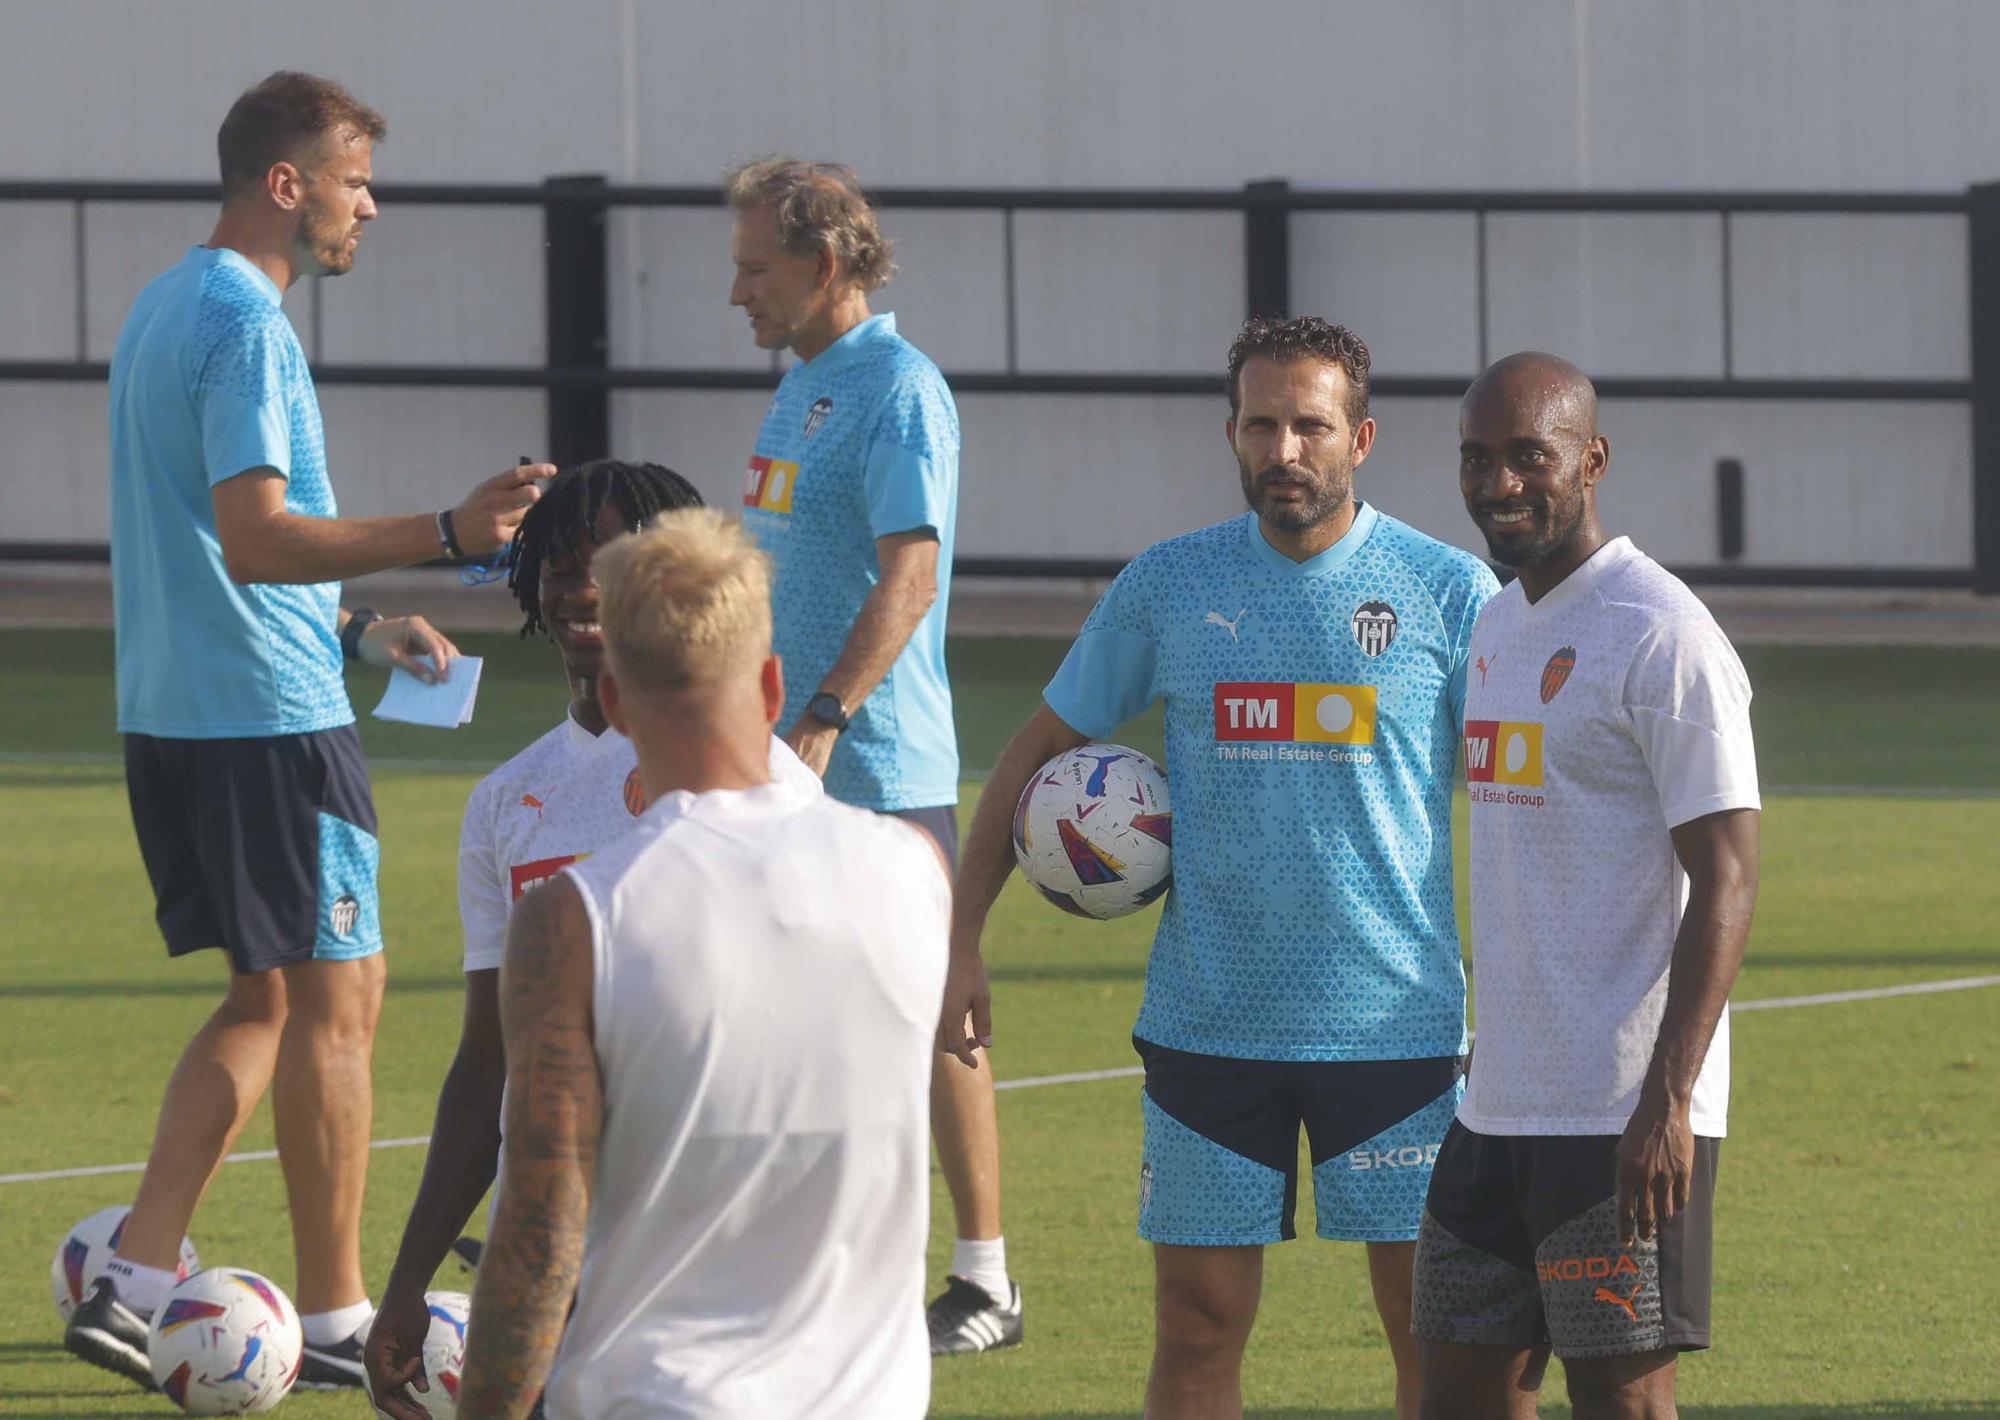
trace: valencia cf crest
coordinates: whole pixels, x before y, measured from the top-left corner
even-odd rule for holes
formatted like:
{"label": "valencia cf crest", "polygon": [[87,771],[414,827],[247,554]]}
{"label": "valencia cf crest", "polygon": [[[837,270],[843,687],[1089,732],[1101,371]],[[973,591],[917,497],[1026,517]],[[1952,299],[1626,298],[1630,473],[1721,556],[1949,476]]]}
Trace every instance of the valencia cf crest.
{"label": "valencia cf crest", "polygon": [[1540,697],[1543,704],[1549,704],[1565,685],[1575,667],[1577,654],[1574,646],[1564,646],[1551,656],[1543,670],[1540,683]]}
{"label": "valencia cf crest", "polygon": [[808,439],[823,425],[833,410],[834,402],[830,396],[820,396],[810,407],[803,426],[803,436]]}
{"label": "valencia cf crest", "polygon": [[335,936],[344,939],[352,935],[358,922],[360,909],[357,899],[352,894],[343,894],[333,903],[329,913],[331,926]]}
{"label": "valencia cf crest", "polygon": [[1360,650],[1370,658],[1379,656],[1389,648],[1395,638],[1398,628],[1398,615],[1387,602],[1371,601],[1358,606],[1352,617],[1352,630]]}

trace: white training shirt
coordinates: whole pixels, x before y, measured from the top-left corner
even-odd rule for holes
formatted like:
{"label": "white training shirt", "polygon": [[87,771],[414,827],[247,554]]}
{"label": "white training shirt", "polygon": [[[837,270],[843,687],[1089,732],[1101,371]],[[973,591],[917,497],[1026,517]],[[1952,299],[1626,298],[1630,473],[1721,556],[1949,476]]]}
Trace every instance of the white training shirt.
{"label": "white training shirt", "polygon": [[[561,723],[483,778],[470,795],[463,821],[459,862],[459,901],[463,930],[465,971],[498,969],[502,964],[511,907],[524,891],[593,853],[630,829],[645,805],[632,742],[614,729],[593,736],[566,713]],[[817,787],[820,781],[787,745],[773,736],[769,769],[775,779]]]}
{"label": "white training shirt", "polygon": [[[1673,946],[1689,887],[1668,835],[1672,827],[1719,811],[1760,806],[1749,712],[1751,690],[1741,662],[1708,611],[1684,584],[1621,537],[1608,543],[1541,600],[1530,605],[1516,581],[1485,605],[1472,634],[1464,738],[1471,821],[1471,911],[1477,1036],[1460,1119],[1471,1131],[1499,1135],[1618,1134],[1628,1122],[1657,1042]],[[1691,1097],[1692,1128],[1703,1137],[1726,1134],[1730,1023],[1725,1009]]]}
{"label": "white training shirt", "polygon": [[930,1361],[922,1292],[928,1220],[928,1096],[947,953],[950,890],[936,848],[912,826],[782,783],[750,790],[664,795],[629,834],[566,870],[580,890],[594,935],[594,1041],[606,1107],[577,1302],[548,1383],[548,1411],[560,1420],[675,1417],[915,1420],[928,1408]]}

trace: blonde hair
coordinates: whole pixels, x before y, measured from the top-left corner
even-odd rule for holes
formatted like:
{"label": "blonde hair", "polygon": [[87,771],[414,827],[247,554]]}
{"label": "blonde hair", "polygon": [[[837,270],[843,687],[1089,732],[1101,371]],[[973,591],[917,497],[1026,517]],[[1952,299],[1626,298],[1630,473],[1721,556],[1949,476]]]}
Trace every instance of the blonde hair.
{"label": "blonde hair", "polygon": [[592,567],[600,586],[600,619],[609,663],[620,683],[642,689],[677,692],[711,685],[762,661],[771,649],[770,561],[737,521],[711,508],[689,508],[663,513],[641,531],[610,542],[597,550]]}
{"label": "blonde hair", "polygon": [[737,211],[769,206],[773,211],[781,244],[794,255],[809,255],[824,247],[834,255],[849,278],[865,293],[885,285],[894,273],[890,242],[882,233],[854,170],[841,164],[803,161],[780,155],[762,157],[728,171],[725,178],[727,201]]}

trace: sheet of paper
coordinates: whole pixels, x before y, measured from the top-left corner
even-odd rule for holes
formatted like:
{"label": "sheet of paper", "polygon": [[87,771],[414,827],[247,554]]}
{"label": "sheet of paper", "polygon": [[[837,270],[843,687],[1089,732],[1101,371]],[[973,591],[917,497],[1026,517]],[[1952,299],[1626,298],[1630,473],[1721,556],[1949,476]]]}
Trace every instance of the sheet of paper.
{"label": "sheet of paper", "polygon": [[471,721],[483,662],[480,657],[458,657],[451,662],[449,678],[437,684],[426,684],[416,676],[400,668],[393,671],[385,694],[373,713],[376,718],[444,728],[455,728]]}

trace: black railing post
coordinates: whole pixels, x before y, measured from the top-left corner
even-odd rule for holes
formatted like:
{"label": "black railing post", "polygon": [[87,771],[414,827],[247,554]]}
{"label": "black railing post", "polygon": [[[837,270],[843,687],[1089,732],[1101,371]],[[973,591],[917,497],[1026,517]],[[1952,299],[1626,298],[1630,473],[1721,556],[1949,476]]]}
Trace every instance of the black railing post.
{"label": "black railing post", "polygon": [[1723,563],[1736,563],[1742,558],[1745,548],[1745,494],[1742,462],[1733,458],[1717,460],[1715,468],[1717,507],[1717,550]]}
{"label": "black railing post", "polygon": [[[546,321],[547,362],[556,369],[602,370],[609,368],[609,281],[606,179],[599,175],[551,177],[545,181]],[[610,454],[609,387],[555,383],[548,390],[548,458],[561,467]]]}
{"label": "black railing post", "polygon": [[1981,595],[2000,595],[2000,183],[1973,185],[1968,192],[1969,221],[1968,226],[1971,364],[1973,559],[1973,589]]}
{"label": "black railing post", "polygon": [[[1289,220],[1289,210],[1280,203],[1250,205],[1245,212],[1247,314],[1282,318],[1291,315]],[[1290,183],[1282,178],[1246,183],[1245,194],[1282,196],[1290,192]]]}

